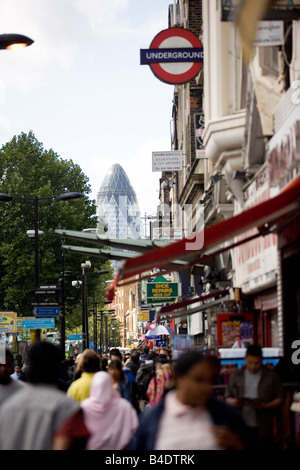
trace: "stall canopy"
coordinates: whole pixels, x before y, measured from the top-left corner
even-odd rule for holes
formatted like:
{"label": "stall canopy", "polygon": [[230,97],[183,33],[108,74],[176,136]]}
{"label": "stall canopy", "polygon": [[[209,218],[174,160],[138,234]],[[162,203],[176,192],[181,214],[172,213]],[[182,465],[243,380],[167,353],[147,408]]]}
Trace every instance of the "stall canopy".
{"label": "stall canopy", "polygon": [[[207,228],[201,233],[195,233],[193,237],[186,238],[164,246],[155,248],[138,256],[123,261],[113,281],[107,290],[106,294],[109,301],[113,299],[115,288],[126,280],[153,269],[165,269],[175,260],[182,260],[191,267],[197,264],[206,263],[207,259],[215,256],[221,252],[232,248],[248,241],[253,238],[276,232],[291,219],[299,216],[300,196],[300,176],[298,176],[276,196],[262,203],[248,209],[239,214]],[[220,248],[223,243],[231,241],[239,235],[239,239]],[[246,235],[251,229],[251,236]],[[201,247],[199,240],[204,240]],[[182,268],[177,265],[178,271]]]}

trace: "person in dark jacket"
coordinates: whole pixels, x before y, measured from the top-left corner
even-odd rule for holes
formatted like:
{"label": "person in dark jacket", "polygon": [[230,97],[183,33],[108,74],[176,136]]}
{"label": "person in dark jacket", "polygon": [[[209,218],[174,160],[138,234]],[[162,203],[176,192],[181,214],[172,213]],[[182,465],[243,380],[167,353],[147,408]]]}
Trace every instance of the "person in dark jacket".
{"label": "person in dark jacket", "polygon": [[139,407],[140,411],[143,411],[147,405],[149,401],[146,393],[151,380],[155,375],[157,354],[153,351],[150,351],[149,355],[147,360],[141,363],[136,375],[137,392],[138,396]]}
{"label": "person in dark jacket", "polygon": [[253,439],[257,441],[256,448],[274,448],[274,437],[273,426],[275,415],[280,409],[283,401],[284,392],[282,384],[279,377],[275,371],[262,364],[262,350],[259,345],[253,344],[248,346],[245,358],[245,366],[233,372],[230,377],[225,392],[226,401],[240,410],[253,435]]}
{"label": "person in dark jacket", "polygon": [[146,362],[144,361],[148,360],[149,356],[150,348],[148,345],[146,345],[143,347],[143,351],[141,355],[140,356],[140,361],[142,362]]}
{"label": "person in dark jacket", "polygon": [[111,375],[113,383],[113,388],[119,392],[122,398],[124,398],[131,402],[132,402],[131,392],[128,383],[126,376],[123,370],[121,361],[117,360],[111,360],[108,366],[108,373]]}
{"label": "person in dark jacket", "polygon": [[141,364],[140,357],[140,355],[138,351],[133,351],[130,356],[129,360],[125,363],[126,368],[130,369],[134,374],[135,378],[137,373],[137,372]]}
{"label": "person in dark jacket", "polygon": [[250,446],[247,427],[239,412],[229,405],[213,397],[214,372],[211,361],[199,351],[190,351],[179,356],[174,366],[175,378],[175,388],[167,393],[158,404],[140,414],[140,423],[129,445],[129,450],[228,450],[241,450]]}

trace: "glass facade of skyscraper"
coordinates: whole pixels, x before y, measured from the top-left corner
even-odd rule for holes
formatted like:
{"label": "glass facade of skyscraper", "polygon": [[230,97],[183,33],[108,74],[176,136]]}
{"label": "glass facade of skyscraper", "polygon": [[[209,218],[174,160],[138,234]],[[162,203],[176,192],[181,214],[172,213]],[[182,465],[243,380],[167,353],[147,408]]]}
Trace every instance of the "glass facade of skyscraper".
{"label": "glass facade of skyscraper", "polygon": [[97,196],[98,233],[104,232],[107,236],[113,238],[126,239],[131,238],[135,239],[143,237],[143,227],[136,195],[127,175],[121,165],[115,163],[110,169],[104,178]]}

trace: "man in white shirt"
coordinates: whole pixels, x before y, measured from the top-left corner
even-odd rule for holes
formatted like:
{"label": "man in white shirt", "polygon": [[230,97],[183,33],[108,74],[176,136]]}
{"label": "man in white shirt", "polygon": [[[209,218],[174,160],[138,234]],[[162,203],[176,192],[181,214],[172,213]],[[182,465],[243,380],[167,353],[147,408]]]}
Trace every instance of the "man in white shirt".
{"label": "man in white shirt", "polygon": [[[81,418],[80,404],[70,398],[62,391],[58,389],[58,382],[60,362],[60,352],[58,348],[49,342],[41,342],[31,347],[28,356],[27,382],[22,389],[5,400],[0,408],[0,450],[52,450],[54,434],[66,423],[69,418],[78,414],[78,429],[77,438],[86,438],[86,429]],[[16,385],[21,381],[13,381]]]}

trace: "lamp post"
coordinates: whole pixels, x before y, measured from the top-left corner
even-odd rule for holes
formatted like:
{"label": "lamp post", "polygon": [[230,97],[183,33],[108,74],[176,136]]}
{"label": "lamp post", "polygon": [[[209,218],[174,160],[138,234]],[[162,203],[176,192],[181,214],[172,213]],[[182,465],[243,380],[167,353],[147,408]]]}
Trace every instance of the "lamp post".
{"label": "lamp post", "polygon": [[103,351],[104,353],[103,342],[103,318],[104,310],[100,310],[100,328],[100,354],[102,355]]}
{"label": "lamp post", "polygon": [[[94,350],[97,351],[97,304],[95,300],[95,287],[97,284],[101,284],[101,282],[88,282],[88,285],[92,285],[93,287],[93,307],[92,311],[94,322],[93,321],[94,335],[94,340],[93,338],[94,346]],[[99,275],[106,274],[110,272],[109,270],[101,270],[96,272],[90,273],[90,275]]]}
{"label": "lamp post", "polygon": [[[52,196],[40,197],[36,196],[30,197],[25,196],[21,197],[8,195],[6,194],[0,193],[0,201],[5,202],[10,202],[14,200],[22,200],[28,202],[34,203],[34,232],[30,231],[26,232],[28,236],[34,236],[35,240],[35,278],[36,302],[39,303],[39,295],[37,291],[40,285],[40,271],[39,248],[39,234],[43,234],[43,232],[39,230],[39,215],[38,206],[40,201],[51,200],[56,199],[60,201],[65,201],[78,199],[83,197],[83,195],[79,193],[75,192],[69,192],[56,196]],[[64,300],[63,298],[63,311],[60,318],[64,326],[65,321]],[[36,330],[36,341],[39,341],[40,335],[40,330]],[[63,259],[63,280],[62,282],[64,290],[64,256]],[[61,347],[64,343],[64,340],[65,339],[61,340]],[[64,291],[62,295],[64,298]],[[61,329],[64,331],[64,328]],[[0,41],[1,44],[1,38]],[[64,354],[64,348],[63,351]]]}
{"label": "lamp post", "polygon": [[[109,273],[109,270],[103,270],[95,272],[89,272],[85,270],[91,267],[91,261],[86,261],[85,263],[81,263],[82,274],[81,275],[81,281],[77,280],[78,281],[72,281],[72,286],[78,288],[82,287],[82,332],[83,350],[89,347],[89,339],[88,316],[88,285],[92,284],[94,286],[93,291],[93,307],[92,312],[94,316],[94,344],[95,352],[97,349],[97,305],[95,301],[95,285],[101,283],[97,282],[88,282],[88,276],[98,274],[102,274]],[[102,314],[100,310],[101,316],[100,341],[102,348]]]}
{"label": "lamp post", "polygon": [[65,356],[65,252],[63,247],[64,245],[64,236],[62,239],[62,274],[60,286],[60,303],[61,307],[60,322],[60,346],[61,352],[64,358]]}
{"label": "lamp post", "polygon": [[88,347],[89,343],[88,320],[88,315],[87,292],[87,274],[86,269],[88,269],[92,266],[90,261],[86,261],[85,263],[81,263],[82,273],[82,334],[83,350],[84,350]]}

